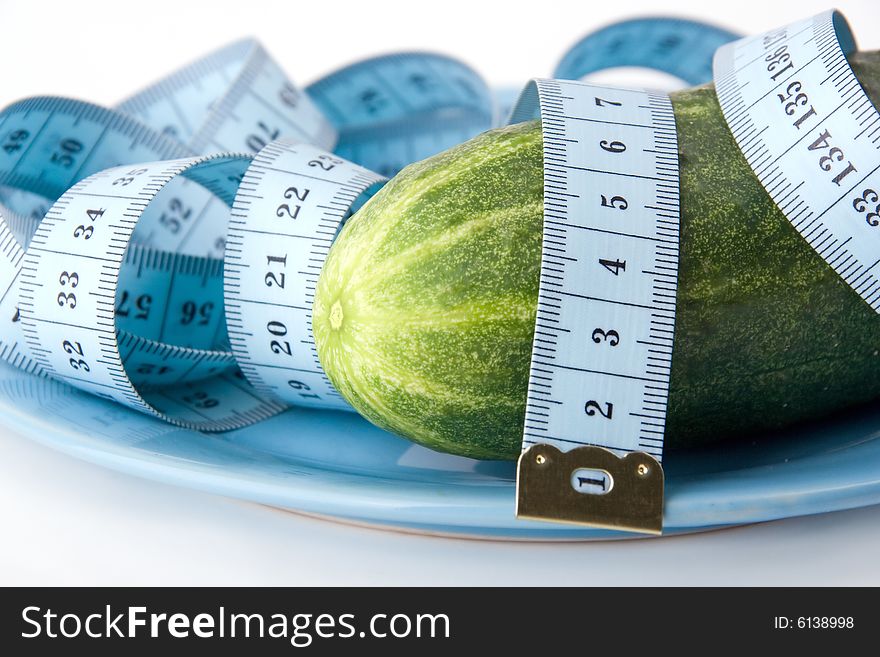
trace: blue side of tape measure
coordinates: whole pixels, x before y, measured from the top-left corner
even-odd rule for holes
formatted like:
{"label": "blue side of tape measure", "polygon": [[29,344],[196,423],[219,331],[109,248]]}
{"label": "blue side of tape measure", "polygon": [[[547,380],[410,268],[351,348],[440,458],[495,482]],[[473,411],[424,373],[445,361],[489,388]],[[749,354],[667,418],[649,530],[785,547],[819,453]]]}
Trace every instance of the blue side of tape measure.
{"label": "blue side of tape measure", "polygon": [[591,73],[612,67],[643,67],[658,70],[677,77],[691,85],[704,84],[712,79],[712,55],[718,47],[740,37],[736,33],[704,23],[679,18],[656,17],[629,20],[613,24],[589,34],[568,50],[553,73],[554,78],[578,80]]}

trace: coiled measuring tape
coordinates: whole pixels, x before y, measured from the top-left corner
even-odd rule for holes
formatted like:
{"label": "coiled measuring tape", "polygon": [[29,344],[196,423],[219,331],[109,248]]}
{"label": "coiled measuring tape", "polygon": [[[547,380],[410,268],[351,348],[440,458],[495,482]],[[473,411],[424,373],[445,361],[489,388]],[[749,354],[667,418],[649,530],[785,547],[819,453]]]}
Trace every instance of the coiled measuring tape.
{"label": "coiled measuring tape", "polygon": [[[270,396],[301,405],[349,408],[321,369],[312,333],[311,310],[320,271],[342,219],[361,193],[382,183],[384,178],[307,144],[292,144],[280,141],[271,143],[256,156],[240,186],[230,221],[226,254],[225,304],[228,329],[233,352],[243,372],[259,391]],[[306,358],[293,358],[293,351],[308,353]]]}
{"label": "coiled measuring tape", "polygon": [[[299,92],[258,43],[244,40],[208,56],[109,110],[78,101],[43,97],[15,103],[0,114],[0,185],[4,219],[0,219],[0,355],[26,371],[46,374],[184,427],[218,432],[261,420],[294,404],[348,409],[320,369],[311,332],[311,299],[324,258],[343,219],[397,170],[478,133],[497,121],[487,87],[470,68],[443,56],[410,53],[372,59],[341,70]],[[656,531],[662,500],[662,428],[674,318],[677,211],[675,125],[665,96],[561,81],[538,81],[523,97],[515,114],[521,120],[541,110],[545,133],[545,234],[539,318],[536,333],[525,444],[539,466],[589,452],[586,466],[570,467],[563,484],[539,471],[533,479],[549,491],[606,501],[627,493],[630,506],[642,508],[639,520],[612,518],[606,510],[565,516],[519,503],[520,514]],[[652,19],[611,26],[576,44],[558,74],[573,77],[614,65],[650,65],[693,82],[704,79],[709,53],[731,33],[688,22]],[[626,232],[604,218],[586,223],[596,210],[632,218]],[[588,343],[609,351],[598,359],[575,344],[589,323]],[[614,422],[585,436],[577,422],[585,417]],[[622,452],[634,456],[631,481],[614,468]],[[584,274],[598,266],[613,283]],[[681,66],[683,51],[695,66]]]}
{"label": "coiled measuring tape", "polygon": [[[353,206],[381,185],[384,178],[325,150],[335,144],[378,168],[390,170],[448,147],[492,125],[489,89],[471,69],[452,59],[433,54],[404,54],[378,58],[338,71],[300,93],[258,43],[245,40],[225,48],[173,74],[111,110],[68,99],[38,98],[15,103],[0,114],[0,181],[8,224],[0,218],[1,356],[24,370],[47,374],[191,429],[221,431],[257,421],[296,403],[348,409],[322,373],[311,338],[310,299],[322,261],[338,227]],[[268,270],[257,276],[247,263],[268,258]],[[382,136],[391,130],[400,133],[391,144]]]}

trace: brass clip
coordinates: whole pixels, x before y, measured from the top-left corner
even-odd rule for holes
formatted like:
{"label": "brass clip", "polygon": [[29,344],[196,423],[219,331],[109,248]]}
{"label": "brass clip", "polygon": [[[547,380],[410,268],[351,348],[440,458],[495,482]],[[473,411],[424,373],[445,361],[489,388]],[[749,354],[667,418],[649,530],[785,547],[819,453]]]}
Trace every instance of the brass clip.
{"label": "brass clip", "polygon": [[523,518],[570,523],[608,529],[657,534],[662,533],[662,521],[664,494],[664,473],[661,465],[654,457],[642,452],[632,452],[621,458],[609,450],[594,446],[581,446],[565,452],[547,444],[535,444],[522,453],[518,462],[516,515]]}

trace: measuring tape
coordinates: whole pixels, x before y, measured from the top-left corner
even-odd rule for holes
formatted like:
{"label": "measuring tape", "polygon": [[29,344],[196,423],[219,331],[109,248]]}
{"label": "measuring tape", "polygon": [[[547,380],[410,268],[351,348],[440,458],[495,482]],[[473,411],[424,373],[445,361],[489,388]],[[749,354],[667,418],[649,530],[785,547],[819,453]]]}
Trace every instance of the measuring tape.
{"label": "measuring tape", "polygon": [[527,87],[513,113],[512,123],[541,115],[544,146],[544,229],[539,296],[526,409],[523,451],[519,461],[517,515],[526,517],[588,523],[609,528],[659,532],[662,525],[663,475],[660,464],[672,352],[678,260],[678,155],[675,123],[668,95],[556,80],[537,80]]}
{"label": "measuring tape", "polygon": [[406,165],[466,140],[491,126],[496,115],[492,94],[480,76],[457,60],[440,55],[421,53],[402,53],[368,59],[330,74],[307,87],[306,92],[339,131],[339,141],[334,153],[389,178]]}
{"label": "measuring tape", "polygon": [[880,116],[865,93],[845,57],[855,49],[855,42],[846,21],[839,12],[828,11],[815,17],[727,45],[717,51],[714,61],[716,87],[720,106],[737,143],[768,194],[809,244],[876,311],[880,312],[880,241],[877,234],[880,210],[880,145]]}
{"label": "measuring tape", "polygon": [[384,178],[313,146],[282,141],[271,143],[256,156],[240,186],[230,221],[225,266],[226,318],[233,352],[243,372],[261,393],[290,403],[337,408],[350,408],[333,387],[320,365],[312,332],[311,310],[318,278],[335,235],[346,213],[365,190],[382,184]]}
{"label": "measuring tape", "polygon": [[[518,470],[517,514],[524,517],[588,523],[596,526],[656,533],[662,531],[663,473],[660,466],[673,341],[678,247],[678,180],[675,124],[668,98],[554,80],[538,80],[524,92],[513,115],[514,122],[541,115],[544,141],[544,228],[541,279],[522,452]],[[714,58],[716,88],[723,114],[746,159],[780,209],[817,252],[876,311],[880,306],[880,244],[873,231],[880,223],[880,156],[880,119],[845,58],[856,47],[850,31],[840,13],[830,12],[718,48]]]}
{"label": "measuring tape", "polygon": [[[260,420],[292,405],[349,408],[330,384],[318,362],[311,330],[311,307],[317,277],[341,222],[400,168],[471,136],[498,121],[489,90],[471,69],[445,56],[411,53],[375,58],[338,71],[299,92],[259,45],[245,40],[210,55],[110,110],[66,99],[32,99],[14,104],[0,114],[0,182],[7,221],[0,221],[0,355],[28,372],[42,372],[187,428],[223,431]],[[674,331],[678,252],[678,151],[672,107],[666,95],[555,79],[530,82],[515,106],[511,122],[541,117],[544,137],[544,230],[540,287],[517,496],[517,515],[655,533],[662,531],[664,427]],[[880,118],[845,61],[855,42],[841,15],[830,12],[718,48],[713,65],[719,101],[735,139],[771,197],[821,256],[876,310],[880,306],[879,255],[873,230],[880,224]],[[649,65],[693,83],[707,79],[709,54],[734,34],[688,21],[652,18],[607,27],[575,45],[558,66],[557,78],[576,78],[608,66]]]}
{"label": "measuring tape", "polygon": [[679,18],[653,17],[618,22],[589,34],[573,46],[560,61],[552,76],[557,79],[580,79],[591,73],[609,68],[627,66],[652,68],[672,75],[691,85],[701,84],[712,78],[712,55],[718,47],[738,38],[737,34],[715,26]]}
{"label": "measuring tape", "polygon": [[[219,432],[275,414],[291,402],[348,409],[323,376],[311,341],[310,300],[322,257],[344,217],[383,182],[382,177],[326,152],[337,141],[381,169],[390,170],[444,149],[490,126],[492,120],[489,90],[471,69],[444,56],[411,53],[375,59],[338,71],[300,93],[258,43],[250,40],[232,44],[177,72],[110,110],[87,103],[57,98],[35,98],[13,104],[0,113],[0,184],[4,189],[0,237],[4,258],[0,259],[1,313],[0,356],[28,372],[45,373],[186,427]],[[259,236],[269,235],[275,248],[286,236],[296,242],[272,264],[291,269],[262,276],[262,287],[272,287],[286,298],[273,309],[281,319],[261,320],[269,355],[240,340],[247,332],[235,312],[248,304],[247,320],[269,311],[270,305],[241,290],[237,276],[249,278],[245,261],[262,249]],[[270,186],[283,177],[280,202],[259,199],[264,186]],[[260,155],[213,155],[207,160],[184,159],[200,152],[224,153],[258,151]],[[292,371],[281,390],[270,375]],[[54,295],[44,292],[44,275],[57,281]],[[382,133],[400,130],[395,144],[383,143]],[[299,301],[298,316],[289,301],[291,292]],[[277,223],[261,223],[263,211]]]}
{"label": "measuring tape", "polygon": [[[519,517],[586,524],[599,527],[654,533],[661,532],[665,480],[661,464],[675,321],[679,226],[679,190],[676,127],[669,98],[663,94],[596,86],[556,79],[533,81],[523,92],[511,115],[511,123],[541,117],[544,143],[544,220],[541,275],[521,455],[518,463],[516,512]],[[710,58],[699,56],[736,37],[731,32],[681,19],[639,19],[610,26],[578,42],[557,66],[556,78],[578,78],[605,67],[610,58],[620,66],[651,66],[694,84],[709,78]]]}

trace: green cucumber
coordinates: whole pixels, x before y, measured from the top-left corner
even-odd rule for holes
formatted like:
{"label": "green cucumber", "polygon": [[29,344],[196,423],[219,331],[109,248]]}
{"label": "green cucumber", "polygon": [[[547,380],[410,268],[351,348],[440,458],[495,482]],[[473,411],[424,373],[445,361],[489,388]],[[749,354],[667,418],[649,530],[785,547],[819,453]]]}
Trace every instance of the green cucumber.
{"label": "green cucumber", "polygon": [[[321,364],[337,389],[364,417],[381,427],[438,450],[479,458],[514,459],[520,452],[540,268],[543,206],[541,132],[537,121],[489,131],[457,147],[404,169],[348,222],[333,245],[318,284],[312,323]],[[880,397],[880,318],[812,249],[775,206],[743,158],[724,121],[711,84],[671,94],[679,136],[681,179],[681,255],[675,337],[666,432],[667,448],[698,445],[731,436],[747,437]],[[852,66],[872,100],[880,99],[880,53],[862,53],[851,57]]]}

